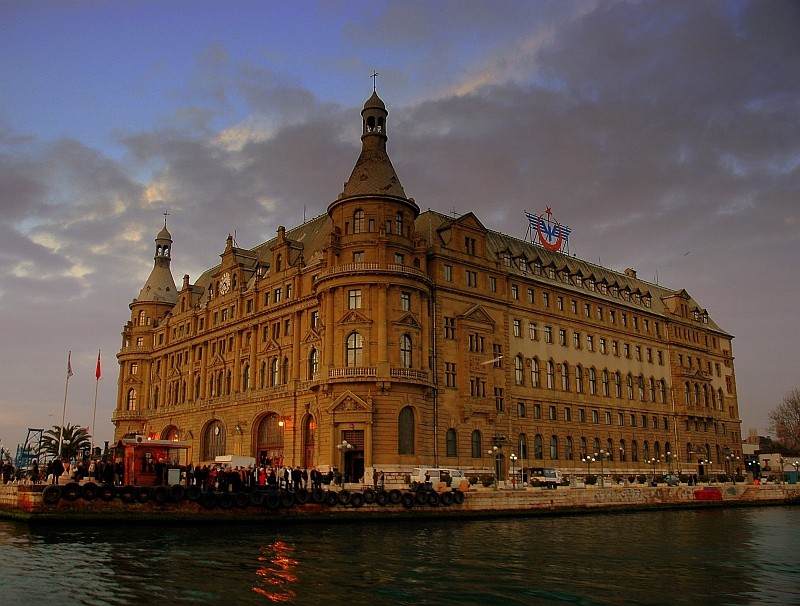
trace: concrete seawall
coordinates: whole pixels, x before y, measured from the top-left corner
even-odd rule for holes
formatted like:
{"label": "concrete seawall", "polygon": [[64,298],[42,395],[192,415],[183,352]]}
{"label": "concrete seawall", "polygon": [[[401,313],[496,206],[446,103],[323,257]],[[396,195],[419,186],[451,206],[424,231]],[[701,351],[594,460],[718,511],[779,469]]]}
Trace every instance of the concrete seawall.
{"label": "concrete seawall", "polygon": [[[316,504],[312,502],[271,507],[264,504],[256,505],[243,498],[238,501],[232,498],[199,500],[124,502],[118,495],[107,500],[96,497],[89,499],[73,494],[71,499],[63,497],[53,503],[45,503],[42,486],[8,484],[0,487],[0,517],[28,521],[54,521],[63,520],[99,522],[124,520],[145,522],[222,520],[237,521],[263,521],[292,519],[298,521],[372,519],[391,519],[411,517],[436,517],[461,518],[548,515],[651,509],[781,505],[800,502],[800,485],[720,485],[709,488],[694,486],[623,486],[578,488],[498,490],[480,488],[464,493],[463,502],[446,505],[414,502],[380,504],[367,502],[357,503]],[[364,494],[354,488],[350,493]],[[416,497],[415,493],[402,492]]]}

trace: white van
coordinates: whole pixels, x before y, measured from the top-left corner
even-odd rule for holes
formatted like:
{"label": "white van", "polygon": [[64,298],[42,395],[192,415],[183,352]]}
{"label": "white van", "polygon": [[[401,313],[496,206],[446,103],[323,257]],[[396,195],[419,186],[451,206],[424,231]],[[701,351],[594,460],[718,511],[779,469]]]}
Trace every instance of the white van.
{"label": "white van", "polygon": [[[424,488],[428,481],[432,489],[439,490],[460,490],[464,492],[469,491],[469,479],[461,470],[446,468],[417,467],[412,470],[409,482],[412,489]],[[428,477],[426,480],[426,473]]]}

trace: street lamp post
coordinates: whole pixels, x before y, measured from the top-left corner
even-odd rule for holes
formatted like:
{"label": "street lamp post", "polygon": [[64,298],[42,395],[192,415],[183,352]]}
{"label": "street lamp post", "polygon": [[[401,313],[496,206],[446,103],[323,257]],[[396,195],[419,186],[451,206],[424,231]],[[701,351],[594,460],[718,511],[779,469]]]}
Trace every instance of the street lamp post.
{"label": "street lamp post", "polygon": [[342,456],[342,468],[341,472],[342,476],[342,487],[343,489],[346,481],[345,471],[346,469],[346,453],[353,449],[353,445],[349,443],[344,439],[341,444],[337,445],[337,449],[341,452]]}
{"label": "street lamp post", "polygon": [[656,467],[659,461],[659,459],[655,457],[652,457],[651,459],[646,462],[650,464],[653,466],[653,483],[655,486],[656,482]]}
{"label": "street lamp post", "polygon": [[599,452],[595,453],[595,459],[600,461],[601,468],[600,477],[600,484],[601,488],[604,488],[604,461],[608,458],[610,458],[610,452],[602,449]]}
{"label": "street lamp post", "polygon": [[587,464],[587,476],[591,476],[591,465],[595,460],[595,458],[587,454],[583,456],[581,460]]}
{"label": "street lamp post", "polygon": [[493,483],[495,487],[498,487],[497,458],[497,453],[500,448],[496,445],[487,451],[487,453],[490,457],[492,461],[493,469]]}
{"label": "street lamp post", "polygon": [[516,487],[515,464],[518,458],[515,453],[512,453],[508,456],[511,461],[512,468],[511,481],[512,485],[512,489],[515,489]]}

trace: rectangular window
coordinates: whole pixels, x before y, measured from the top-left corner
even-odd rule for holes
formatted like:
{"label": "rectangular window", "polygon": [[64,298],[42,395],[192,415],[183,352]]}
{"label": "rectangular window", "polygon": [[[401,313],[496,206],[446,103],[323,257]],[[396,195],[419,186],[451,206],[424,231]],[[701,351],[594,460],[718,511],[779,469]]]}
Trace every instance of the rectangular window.
{"label": "rectangular window", "polygon": [[571,301],[571,310],[573,314],[577,314],[577,301],[573,299]]}
{"label": "rectangular window", "polygon": [[588,351],[593,352],[594,350],[594,339],[593,335],[587,335],[586,339],[587,343],[587,347]]}
{"label": "rectangular window", "polygon": [[451,317],[444,317],[444,324],[445,338],[450,339],[455,339],[455,318]]}
{"label": "rectangular window", "polygon": [[512,285],[511,291],[512,293],[512,297],[515,301],[519,299],[519,287],[516,285]]}
{"label": "rectangular window", "polygon": [[550,406],[549,407],[549,420],[554,421],[558,420],[557,419],[557,410],[556,406],[552,405]]}
{"label": "rectangular window", "polygon": [[452,282],[452,266],[448,265],[444,265],[444,280],[448,282]]}
{"label": "rectangular window", "polygon": [[358,251],[353,253],[353,262],[356,263],[363,263],[364,261],[364,254],[366,254],[362,251]]}
{"label": "rectangular window", "polygon": [[581,345],[581,334],[578,332],[574,332],[573,335],[573,344],[576,349],[580,349]]}
{"label": "rectangular window", "polygon": [[620,426],[624,426],[624,413],[620,412],[619,414],[618,412],[618,425]]}
{"label": "rectangular window", "polygon": [[401,292],[401,311],[410,311],[411,303],[411,292]]}
{"label": "rectangular window", "polygon": [[537,331],[537,327],[536,323],[530,321],[529,326],[529,335],[531,340],[537,340],[538,338]]}
{"label": "rectangular window", "polygon": [[559,296],[557,298],[557,308],[560,312],[564,310],[564,301],[563,297]]}
{"label": "rectangular window", "polygon": [[637,418],[635,413],[630,413],[630,424],[632,427],[636,427],[637,425]]}
{"label": "rectangular window", "polygon": [[526,416],[526,406],[524,402],[518,402],[517,407],[517,414],[518,418],[525,418]]}
{"label": "rectangular window", "polygon": [[597,424],[599,424],[599,414],[597,410],[592,410],[592,415],[591,413],[592,419],[592,423]]}
{"label": "rectangular window", "polygon": [[532,304],[535,302],[534,291],[534,289],[528,287],[527,292],[528,298],[528,302]]}
{"label": "rectangular window", "polygon": [[569,407],[565,407],[564,410],[564,421],[571,421],[572,419],[571,412],[571,408]]}
{"label": "rectangular window", "polygon": [[585,423],[586,421],[586,416],[585,409],[579,409],[578,411],[579,415],[579,422],[581,423]]}
{"label": "rectangular window", "polygon": [[451,362],[445,362],[445,369],[446,387],[455,388],[456,386],[456,364]]}
{"label": "rectangular window", "polygon": [[551,343],[553,342],[552,333],[552,327],[548,326],[545,326],[545,342],[547,343]]}
{"label": "rectangular window", "polygon": [[491,292],[497,292],[497,282],[495,277],[490,275],[489,279],[489,283]]}
{"label": "rectangular window", "polygon": [[567,333],[566,329],[559,329],[559,341],[560,345],[565,346],[567,345]]}
{"label": "rectangular window", "polygon": [[348,291],[348,309],[360,309],[362,302],[362,294],[360,289],[353,289]]}
{"label": "rectangular window", "polygon": [[612,417],[611,412],[607,411],[605,413],[605,421],[606,425],[611,425],[612,423]]}
{"label": "rectangular window", "polygon": [[549,293],[543,293],[542,298],[543,296],[543,303],[545,307],[549,307],[550,305],[550,300]]}
{"label": "rectangular window", "polygon": [[276,303],[281,301],[282,297],[282,287],[281,289],[280,287],[275,289],[274,294],[274,300]]}
{"label": "rectangular window", "polygon": [[495,395],[496,407],[496,412],[503,412],[504,408],[504,395],[503,388],[496,387],[494,390]]}
{"label": "rectangular window", "polygon": [[473,271],[465,270],[465,282],[467,286],[472,287],[477,287],[477,273]]}
{"label": "rectangular window", "polygon": [[521,320],[517,319],[513,319],[513,336],[517,338],[521,337]]}

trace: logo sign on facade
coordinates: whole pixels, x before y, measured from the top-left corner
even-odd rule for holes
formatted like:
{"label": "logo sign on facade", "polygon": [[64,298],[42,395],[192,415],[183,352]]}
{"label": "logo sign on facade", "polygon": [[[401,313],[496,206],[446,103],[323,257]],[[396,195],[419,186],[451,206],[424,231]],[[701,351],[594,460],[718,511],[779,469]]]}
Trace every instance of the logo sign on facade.
{"label": "logo sign on facade", "polygon": [[530,241],[543,247],[549,250],[561,252],[569,252],[569,236],[572,228],[562,225],[552,217],[552,211],[550,207],[546,207],[546,212],[537,216],[525,210],[525,214],[529,222],[528,233],[530,236]]}

